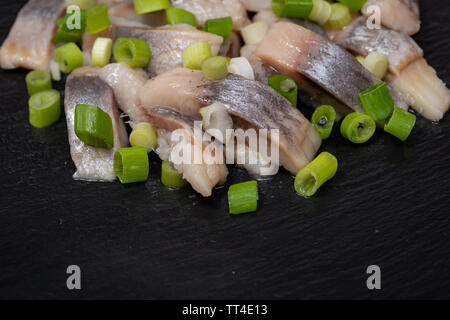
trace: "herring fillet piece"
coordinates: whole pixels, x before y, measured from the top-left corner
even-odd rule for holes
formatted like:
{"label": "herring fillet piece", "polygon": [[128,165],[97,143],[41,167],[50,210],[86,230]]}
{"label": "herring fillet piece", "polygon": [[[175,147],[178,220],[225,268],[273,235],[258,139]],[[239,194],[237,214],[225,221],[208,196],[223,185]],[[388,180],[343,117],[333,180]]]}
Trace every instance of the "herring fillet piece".
{"label": "herring fillet piece", "polygon": [[[170,138],[171,134],[174,130],[181,129],[191,138],[195,120],[200,120],[199,116],[185,116],[180,113],[165,107],[158,107],[148,110],[141,107],[138,93],[145,84],[147,80],[145,73],[142,69],[131,68],[127,65],[123,63],[114,63],[108,65],[97,71],[98,76],[109,85],[113,90],[117,101],[121,109],[129,115],[132,127],[136,124],[142,122],[149,122],[156,128],[158,135],[158,142],[159,146],[156,151],[162,160],[169,159],[169,154],[174,145]],[[193,189],[206,197],[212,195],[212,190],[216,185],[224,182],[228,172],[225,165],[215,164],[208,165],[206,164],[199,165],[193,164],[180,164],[177,169],[191,185]]]}
{"label": "herring fillet piece", "polygon": [[51,41],[57,28],[54,22],[65,13],[65,0],[30,0],[21,10],[16,19],[14,24],[0,50],[0,64],[3,69],[13,69],[21,67],[28,69],[34,69],[49,70],[49,64],[52,57],[52,50],[54,46]]}
{"label": "herring fillet piece", "polygon": [[197,22],[201,27],[206,21],[206,20],[220,18],[230,16],[233,21],[233,29],[238,30],[250,23],[246,9],[239,0],[171,0],[172,6],[186,10],[192,13],[196,16]]}
{"label": "herring fillet piece", "polygon": [[438,77],[435,70],[429,66],[423,56],[423,51],[412,38],[401,32],[387,29],[383,27],[379,29],[371,29],[367,28],[363,17],[348,26],[335,37],[334,41],[344,48],[359,55],[366,56],[371,52],[379,52],[384,54],[388,57],[389,63],[389,73],[386,78],[386,82],[397,91],[401,93],[402,96],[410,106],[425,117],[433,121],[438,121],[442,119],[444,115],[448,110],[450,105],[450,91],[442,81]]}
{"label": "herring fillet piece", "polygon": [[384,28],[376,29],[369,29],[366,24],[366,19],[361,17],[345,28],[340,33],[336,35],[333,41],[342,47],[358,55],[366,56],[372,52],[376,52],[381,53],[387,56],[389,60],[389,71],[395,75],[399,75],[403,68],[424,55],[423,51],[413,39],[404,33]]}
{"label": "herring fillet piece", "polygon": [[[179,173],[183,174],[183,178],[190,183],[193,189],[205,197],[211,196],[213,188],[217,185],[225,183],[228,171],[223,155],[219,155],[221,158],[218,163],[207,163],[204,161],[198,164],[194,163],[193,156],[195,152],[203,153],[208,145],[202,141],[198,141],[194,134],[194,121],[199,121],[202,119],[182,115],[182,114],[172,109],[165,107],[156,107],[154,108],[145,110],[149,118],[149,120],[157,130],[158,136],[158,146],[156,152],[162,160],[169,160],[174,162],[174,166]],[[191,158],[189,162],[185,162],[177,163],[172,157],[171,152],[174,147],[182,142],[182,150],[191,152]],[[176,130],[180,130],[185,138],[184,142],[172,138],[171,134]]]}
{"label": "herring fillet piece", "polygon": [[380,10],[381,25],[393,30],[400,31],[408,35],[413,35],[419,31],[421,23],[419,15],[419,8],[417,0],[368,0],[362,9],[363,14],[369,17],[372,13],[368,9],[372,6],[377,6]]}
{"label": "herring fillet piece", "polygon": [[[305,117],[285,99],[268,86],[262,83],[231,74],[221,81],[210,81],[204,78],[201,71],[184,69],[179,68],[165,73],[148,81],[140,93],[140,99],[142,107],[148,110],[161,106],[168,106],[187,116],[198,117],[200,108],[215,102],[223,103],[232,117],[236,128],[249,129],[279,129],[279,136],[280,164],[293,174],[295,174],[312,160],[321,143],[320,137]],[[273,143],[269,133],[268,141]]]}
{"label": "herring fillet piece", "polygon": [[[68,135],[72,158],[77,170],[74,175],[74,179],[101,181],[112,181],[116,179],[116,175],[114,171],[114,153],[119,148],[128,146],[128,138],[124,123],[120,117],[119,111],[114,96],[112,89],[96,75],[97,68],[87,67],[77,69],[71,73],[66,82],[65,95],[65,111],[67,123]],[[82,142],[76,135],[74,129],[74,115],[76,104],[88,104],[97,106],[110,115],[112,120],[114,136],[114,147],[111,149],[106,149],[91,147]]]}
{"label": "herring fillet piece", "polygon": [[[307,78],[323,89],[350,108],[358,112],[364,112],[359,97],[359,93],[380,81],[357,61],[354,56],[336,44],[309,30],[289,22],[279,22],[272,25],[266,36],[257,48],[254,54],[266,63],[283,73],[288,75],[299,74]],[[406,103],[396,91],[390,88],[391,93],[397,106],[403,108],[407,108]]]}
{"label": "herring fillet piece", "polygon": [[118,102],[120,109],[126,113],[130,118],[130,124],[132,127],[139,122],[148,122],[148,117],[142,108],[139,107],[140,102],[138,99],[138,94],[140,90],[145,84],[148,79],[145,72],[139,68],[132,68],[124,63],[111,63],[97,71],[97,73],[101,79],[105,82],[113,89],[116,100]]}
{"label": "herring fillet piece", "polygon": [[154,76],[183,65],[182,60],[182,54],[185,48],[194,43],[200,41],[205,41],[209,43],[211,47],[212,55],[217,55],[223,42],[223,38],[214,34],[201,31],[194,29],[179,26],[160,28],[144,28],[125,26],[116,26],[114,29],[114,39],[121,37],[132,37],[145,40],[149,45],[152,52],[152,56],[149,64],[146,70],[150,76]]}

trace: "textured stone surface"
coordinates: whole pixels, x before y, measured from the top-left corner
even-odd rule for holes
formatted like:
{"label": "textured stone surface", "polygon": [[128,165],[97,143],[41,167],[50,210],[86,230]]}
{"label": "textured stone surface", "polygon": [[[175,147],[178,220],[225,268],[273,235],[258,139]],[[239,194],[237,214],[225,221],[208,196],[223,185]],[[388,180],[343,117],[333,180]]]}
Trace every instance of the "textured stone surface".
{"label": "textured stone surface", "polygon": [[[340,162],[339,173],[311,199],[298,198],[293,189],[293,179],[285,170],[271,180],[259,182],[261,199],[257,213],[235,217],[228,216],[226,192],[229,184],[250,179],[243,171],[233,169],[226,187],[215,191],[212,199],[203,199],[190,189],[170,191],[159,183],[160,161],[152,156],[150,180],[145,184],[123,186],[118,183],[90,183],[71,180],[74,169],[70,156],[64,117],[51,128],[35,130],[28,123],[27,98],[23,70],[0,72],[0,202],[0,298],[303,298],[450,298],[450,199],[450,118],[448,114],[438,126],[420,117],[412,137],[404,144],[380,132],[365,146],[350,145],[336,133],[321,148],[336,155]],[[441,1],[422,1],[422,30],[415,37],[429,62],[446,82],[450,83],[449,2]],[[4,39],[24,1],[9,1],[0,7],[0,41]],[[72,293],[66,289],[66,267],[75,263],[82,268],[82,291]],[[366,289],[366,267],[373,264],[381,265],[383,291],[371,292]],[[307,116],[311,110],[301,108]]]}

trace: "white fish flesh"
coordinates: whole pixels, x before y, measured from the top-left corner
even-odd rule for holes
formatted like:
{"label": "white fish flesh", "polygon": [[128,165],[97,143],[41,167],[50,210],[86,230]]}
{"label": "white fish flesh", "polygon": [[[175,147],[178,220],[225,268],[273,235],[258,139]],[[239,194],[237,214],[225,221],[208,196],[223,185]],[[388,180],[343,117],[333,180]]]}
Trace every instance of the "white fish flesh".
{"label": "white fish flesh", "polygon": [[[128,138],[125,126],[120,116],[118,106],[116,103],[113,91],[105,82],[100,79],[96,73],[97,69],[90,67],[83,67],[72,72],[67,79],[65,93],[65,111],[67,123],[68,135],[70,146],[72,159],[76,167],[75,179],[101,181],[112,181],[116,179],[116,175],[114,171],[114,152],[119,148],[128,146]],[[111,117],[113,126],[114,138],[114,147],[111,149],[105,149],[88,146],[77,137],[74,130],[74,118],[75,108],[77,104],[86,104],[98,106]]]}
{"label": "white fish flesh", "polygon": [[30,0],[21,10],[8,36],[4,42],[0,50],[0,64],[3,69],[13,69],[21,67],[28,69],[34,69],[49,70],[49,65],[52,58],[52,52],[54,45],[51,41],[56,31],[57,27],[54,22],[65,13],[65,0]]}
{"label": "white fish flesh", "polygon": [[421,23],[419,15],[419,8],[417,0],[368,0],[362,9],[362,11],[365,16],[369,16],[373,13],[369,8],[375,5],[380,9],[381,24],[387,28],[402,32],[408,35],[413,35],[419,31]]}

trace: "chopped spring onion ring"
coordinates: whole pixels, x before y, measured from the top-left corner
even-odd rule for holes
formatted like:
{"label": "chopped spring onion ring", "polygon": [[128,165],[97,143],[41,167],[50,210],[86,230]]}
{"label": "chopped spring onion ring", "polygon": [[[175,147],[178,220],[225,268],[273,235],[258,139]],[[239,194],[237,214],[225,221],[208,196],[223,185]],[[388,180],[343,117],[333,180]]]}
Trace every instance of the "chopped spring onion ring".
{"label": "chopped spring onion ring", "polygon": [[328,20],[331,15],[331,5],[329,2],[322,0],[313,0],[313,8],[309,16],[309,19],[321,25],[325,24]]}
{"label": "chopped spring onion ring", "polygon": [[29,121],[31,125],[37,128],[41,128],[46,127],[52,124],[57,121],[60,117],[61,113],[60,100],[60,94],[57,90],[51,89],[38,92],[32,95],[29,100]]}
{"label": "chopped spring onion ring", "polygon": [[73,31],[65,31],[63,27],[59,27],[51,41],[53,42],[51,43],[66,43],[71,42],[80,43],[82,39],[82,31],[77,30]]}
{"label": "chopped spring onion ring", "polygon": [[131,147],[129,148],[120,148],[116,150],[114,157],[114,170],[119,179],[122,184],[125,184],[139,182],[143,182],[147,181],[149,172],[149,163],[147,151],[144,147]]}
{"label": "chopped spring onion ring", "polygon": [[29,96],[31,96],[36,93],[42,91],[50,89],[52,89],[51,76],[49,72],[48,71],[40,70],[35,70],[30,72],[29,72],[26,77],[26,83],[27,89]]}
{"label": "chopped spring onion ring", "polygon": [[336,111],[332,106],[328,105],[322,105],[317,108],[314,112],[311,119],[313,126],[320,135],[322,139],[327,139],[330,135],[332,131],[336,117]]}
{"label": "chopped spring onion ring", "polygon": [[361,56],[356,56],[356,58],[358,61],[359,62],[363,65],[364,65],[364,63],[365,57]]}
{"label": "chopped spring onion ring", "polygon": [[386,55],[376,52],[371,52],[364,60],[363,66],[367,69],[377,77],[380,79],[384,78],[388,69],[388,58]]}
{"label": "chopped spring onion ring", "polygon": [[343,137],[347,139],[356,144],[366,143],[373,135],[375,133],[376,125],[374,120],[369,116],[365,114],[355,112],[346,116],[343,121],[340,128],[341,133]]}
{"label": "chopped spring onion ring", "polygon": [[161,180],[162,184],[170,188],[179,188],[183,187],[187,185],[187,181],[183,179],[183,175],[176,170],[171,162],[167,160],[166,160],[162,162],[161,173]]}
{"label": "chopped spring onion ring", "polygon": [[[227,135],[227,129],[233,129],[233,121],[225,105],[219,102],[215,102],[209,106],[200,109],[200,113],[202,116],[202,126],[205,132],[209,133],[219,141],[226,145],[229,141],[226,139],[232,139],[233,135]],[[220,137],[217,132],[218,131],[211,130],[209,129],[214,129],[220,131]]]}
{"label": "chopped spring onion ring", "polygon": [[347,6],[352,10],[354,11],[358,11],[361,10],[364,5],[367,1],[368,0],[339,0],[337,1]]}
{"label": "chopped spring onion ring", "polygon": [[77,26],[77,19],[72,16],[78,13],[76,11],[71,13],[67,13],[64,17],[56,20],[55,23],[58,27],[58,28],[52,40],[53,43],[66,43],[70,42],[81,43],[84,30],[86,27],[86,10],[80,10],[80,17]]}
{"label": "chopped spring onion ring", "polygon": [[414,127],[416,120],[416,115],[412,114],[407,111],[397,107],[394,107],[394,111],[393,111],[392,115],[385,125],[384,131],[393,135],[402,141],[405,141],[409,136]]}
{"label": "chopped spring onion ring", "polygon": [[185,68],[194,69],[201,69],[203,61],[211,57],[211,49],[210,44],[204,41],[200,41],[194,43],[190,45],[184,50],[182,55],[183,65]]}
{"label": "chopped spring onion ring", "polygon": [[240,75],[248,79],[253,80],[255,79],[254,74],[253,68],[248,60],[244,57],[240,57],[236,58],[232,58],[228,66],[228,71],[231,73],[235,74]]}
{"label": "chopped spring onion ring", "polygon": [[90,34],[95,34],[99,32],[104,30],[110,26],[110,21],[108,11],[108,7],[106,3],[102,3],[88,9],[86,15],[86,19],[87,29]]}
{"label": "chopped spring onion ring", "polygon": [[348,7],[340,3],[335,3],[331,5],[331,14],[326,24],[326,28],[327,27],[334,30],[340,30],[344,28],[346,26],[351,23],[352,19],[352,17],[350,11]]}
{"label": "chopped spring onion ring", "polygon": [[203,27],[204,31],[218,35],[223,37],[224,39],[229,37],[231,35],[233,28],[233,22],[231,17],[223,17],[225,18],[212,19],[208,20],[205,22]]}
{"label": "chopped spring onion ring", "polygon": [[282,75],[271,75],[268,80],[268,85],[288,100],[292,105],[297,106],[298,87],[294,80],[289,77]]}
{"label": "chopped spring onion ring", "polygon": [[167,20],[170,25],[184,24],[191,25],[197,28],[197,24],[195,15],[188,11],[178,8],[170,7],[166,9],[166,14]]}
{"label": "chopped spring onion ring", "polygon": [[113,44],[112,39],[108,38],[98,37],[95,41],[92,50],[91,59],[92,57],[92,65],[94,66],[103,67],[107,65],[110,61],[112,53],[112,46]]}
{"label": "chopped spring onion ring", "polygon": [[263,21],[259,21],[251,24],[241,29],[241,34],[245,43],[249,45],[256,44],[260,43],[263,39],[268,31],[269,27],[268,23]]}
{"label": "chopped spring onion ring", "polygon": [[82,9],[87,9],[95,5],[95,0],[66,0],[66,6],[75,5],[81,8]]}
{"label": "chopped spring onion ring", "polygon": [[75,43],[71,42],[55,49],[54,52],[54,59],[58,64],[60,70],[64,73],[69,73],[73,70],[79,67],[83,66],[83,56],[82,52],[78,46]]}
{"label": "chopped spring onion ring", "polygon": [[297,193],[303,196],[308,197],[313,196],[322,185],[326,182],[334,177],[337,171],[338,166],[338,162],[335,156],[327,152],[323,152],[318,156],[314,160],[301,170],[297,173],[294,184],[295,189]]}
{"label": "chopped spring onion ring", "polygon": [[135,12],[137,15],[146,13],[158,11],[167,9],[171,6],[169,0],[133,0]]}
{"label": "chopped spring onion ring", "polygon": [[304,19],[308,18],[313,8],[313,0],[272,0],[272,9],[275,15],[282,17],[296,18],[300,19]]}
{"label": "chopped spring onion ring", "polygon": [[111,116],[98,107],[84,104],[78,104],[75,109],[74,126],[75,133],[79,139],[88,145],[99,148],[111,149],[114,145],[114,137]]}
{"label": "chopped spring onion ring", "polygon": [[202,71],[205,78],[209,80],[220,80],[224,78],[228,75],[228,60],[224,57],[219,56],[215,56],[207,59],[202,63]]}
{"label": "chopped spring onion ring", "polygon": [[121,37],[116,40],[114,44],[113,51],[114,58],[118,62],[123,62],[127,64],[131,67],[146,67],[151,59],[151,51],[147,42],[143,40],[134,38],[127,38]]}
{"label": "chopped spring onion ring", "polygon": [[394,106],[394,102],[386,83],[384,82],[380,82],[363,91],[359,94],[359,98],[362,104],[364,111],[371,117],[376,121],[384,120],[389,117],[393,110]]}
{"label": "chopped spring onion ring", "polygon": [[246,213],[253,212],[257,210],[257,205],[259,197],[258,192],[258,186],[257,181],[250,181],[230,186],[228,193],[229,213],[234,215]]}
{"label": "chopped spring onion ring", "polygon": [[157,142],[157,136],[155,131],[151,124],[143,122],[138,124],[134,127],[132,132],[130,135],[129,139],[131,146],[141,146],[145,148],[149,153],[156,148]]}

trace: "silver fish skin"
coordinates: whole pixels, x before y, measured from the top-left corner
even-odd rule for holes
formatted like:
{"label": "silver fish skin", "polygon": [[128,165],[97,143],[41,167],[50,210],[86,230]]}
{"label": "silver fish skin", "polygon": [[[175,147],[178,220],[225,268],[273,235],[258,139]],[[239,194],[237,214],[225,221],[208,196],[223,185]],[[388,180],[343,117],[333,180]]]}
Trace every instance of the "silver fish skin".
{"label": "silver fish skin", "polygon": [[358,55],[366,56],[372,52],[376,52],[381,53],[387,56],[389,60],[389,71],[398,76],[402,70],[413,61],[424,56],[423,51],[413,39],[404,33],[384,28],[376,29],[369,29],[366,24],[366,19],[361,17],[345,28],[340,33],[336,35],[333,41],[342,47]]}
{"label": "silver fish skin", "polygon": [[201,27],[207,20],[229,16],[233,19],[233,26],[235,30],[239,30],[250,23],[246,9],[239,0],[171,0],[172,6],[186,10],[192,13],[196,16],[197,22]]}
{"label": "silver fish skin", "polygon": [[65,0],[30,0],[20,11],[8,36],[0,49],[0,64],[3,69],[13,69],[21,67],[28,69],[34,69],[49,70],[49,64],[51,60],[54,46],[51,41],[55,33],[57,28],[54,22],[65,13]]}
{"label": "silver fish skin", "polygon": [[[128,146],[128,138],[125,126],[120,116],[118,107],[112,89],[96,75],[97,68],[87,67],[74,70],[67,79],[65,93],[65,110],[69,140],[72,158],[77,170],[74,175],[74,179],[98,181],[113,181],[117,178],[114,169],[114,153],[119,148]],[[74,129],[74,121],[75,109],[77,104],[87,104],[97,106],[110,115],[112,120],[114,136],[114,147],[110,149],[95,148],[87,145],[76,136]]]}
{"label": "silver fish skin", "polygon": [[[354,56],[336,44],[331,42],[325,38],[300,26],[286,22],[278,22],[273,25],[266,36],[255,51],[255,55],[284,74],[290,75],[298,73],[316,84],[347,106],[358,112],[364,112],[359,97],[359,93],[380,81],[357,61]],[[407,105],[403,100],[398,92],[390,88],[391,93],[397,106],[407,109]]]}
{"label": "silver fish skin", "polygon": [[[280,164],[293,174],[295,174],[312,160],[321,143],[320,137],[305,117],[284,98],[267,85],[232,74],[220,81],[210,81],[204,78],[201,71],[182,69],[176,69],[149,80],[140,93],[140,99],[142,106],[148,110],[160,106],[168,106],[187,116],[198,117],[200,108],[216,102],[224,103],[232,117],[236,128],[249,129],[279,129],[279,136]],[[268,141],[274,143],[270,138],[270,131]]]}
{"label": "silver fish skin", "polygon": [[125,26],[116,26],[114,30],[114,39],[121,37],[132,37],[146,40],[150,47],[152,52],[151,60],[146,70],[150,76],[158,75],[172,69],[182,66],[182,54],[185,48],[194,43],[200,41],[204,41],[209,43],[211,47],[212,55],[217,55],[223,42],[223,38],[214,34],[188,28],[178,26],[161,28],[141,28]]}
{"label": "silver fish skin", "polygon": [[[183,115],[175,110],[167,107],[156,107],[154,108],[145,110],[150,122],[157,129],[159,145],[156,152],[162,160],[168,160],[174,162],[174,166],[177,171],[182,174],[184,179],[191,185],[193,189],[205,197],[211,196],[213,188],[217,185],[225,183],[228,171],[223,155],[215,155],[220,157],[219,163],[207,163],[204,161],[196,165],[193,161],[188,163],[183,162],[178,163],[171,158],[171,151],[176,146],[185,150],[189,149],[192,155],[197,151],[203,154],[208,145],[207,143],[200,140],[194,135],[194,121],[201,121],[200,117],[191,117]],[[185,138],[183,142],[172,139],[171,134],[176,130],[182,131]]]}
{"label": "silver fish skin", "polygon": [[380,10],[381,24],[387,28],[402,32],[408,35],[412,35],[416,33],[420,30],[421,23],[419,15],[419,6],[417,0],[368,0],[362,9],[363,14],[368,17],[373,13],[368,9],[372,6],[377,6]]}

